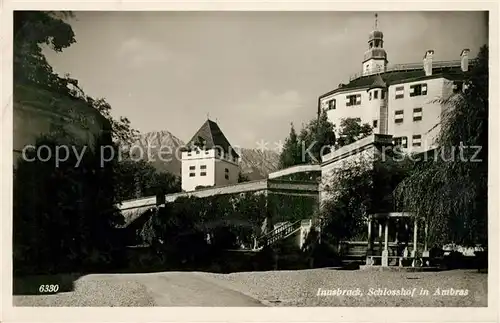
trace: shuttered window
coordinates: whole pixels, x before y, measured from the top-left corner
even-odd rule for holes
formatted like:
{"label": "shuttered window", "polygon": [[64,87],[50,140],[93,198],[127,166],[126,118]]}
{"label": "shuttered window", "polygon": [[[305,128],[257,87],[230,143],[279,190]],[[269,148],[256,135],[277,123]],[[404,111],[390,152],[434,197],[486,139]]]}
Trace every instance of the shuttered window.
{"label": "shuttered window", "polygon": [[413,111],[413,121],[421,121],[423,116],[422,113],[423,113],[422,108],[423,107],[418,107],[420,108],[414,108]]}
{"label": "shuttered window", "polygon": [[404,98],[404,86],[399,86],[395,88],[395,99],[399,99]]}
{"label": "shuttered window", "polygon": [[402,110],[396,110],[395,113],[394,118],[394,122],[398,124],[401,123],[403,123],[404,119],[404,111]]}

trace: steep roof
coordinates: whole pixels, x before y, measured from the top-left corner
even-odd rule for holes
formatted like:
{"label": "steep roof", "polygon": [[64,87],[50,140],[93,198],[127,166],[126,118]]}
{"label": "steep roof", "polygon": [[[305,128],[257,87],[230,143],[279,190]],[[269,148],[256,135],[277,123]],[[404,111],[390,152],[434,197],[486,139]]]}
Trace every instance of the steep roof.
{"label": "steep roof", "polygon": [[388,86],[401,83],[417,81],[442,77],[452,80],[464,79],[464,72],[462,72],[460,66],[451,66],[449,67],[441,67],[433,68],[433,74],[430,76],[426,76],[423,68],[404,70],[395,70],[382,73],[359,77],[352,80],[346,84],[342,84],[337,88],[320,96],[320,98],[336,93],[358,89],[367,89],[375,82],[378,77],[380,77],[384,83]]}
{"label": "steep roof", "polygon": [[380,75],[381,74],[377,74],[374,79],[373,83],[371,85],[368,89],[369,90],[376,88],[386,88],[387,86],[386,84]]}
{"label": "steep roof", "polygon": [[217,124],[218,123],[208,119],[200,128],[191,139],[187,144],[187,147],[198,145],[206,149],[212,149],[216,147],[220,147],[225,153],[229,153],[236,157],[240,157],[235,150],[231,145]]}

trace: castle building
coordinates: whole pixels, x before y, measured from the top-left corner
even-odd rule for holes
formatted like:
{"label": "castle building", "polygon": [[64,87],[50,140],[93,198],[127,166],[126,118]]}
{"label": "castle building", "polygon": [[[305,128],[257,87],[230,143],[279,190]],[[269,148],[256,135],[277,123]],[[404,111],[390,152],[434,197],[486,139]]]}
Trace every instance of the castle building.
{"label": "castle building", "polygon": [[207,120],[199,129],[188,143],[186,151],[183,151],[181,155],[181,185],[183,191],[189,192],[201,187],[208,187],[228,185],[238,183],[239,169],[239,157],[215,121]]}
{"label": "castle building", "polygon": [[434,50],[426,50],[422,63],[388,65],[387,54],[384,48],[384,34],[378,30],[376,21],[375,28],[368,36],[368,50],[365,52],[361,71],[351,76],[348,84],[341,84],[335,89],[320,96],[318,102],[318,114],[326,110],[329,121],[339,129],[342,119],[351,118],[359,118],[363,124],[367,123],[371,125],[375,134],[386,134],[394,136],[394,144],[407,151],[422,152],[436,147],[435,140],[439,132],[439,125],[442,114],[447,105],[442,102],[452,95],[464,89],[464,80],[470,64],[475,61],[468,59],[469,49],[464,49],[460,54],[460,59],[453,61],[434,61]]}

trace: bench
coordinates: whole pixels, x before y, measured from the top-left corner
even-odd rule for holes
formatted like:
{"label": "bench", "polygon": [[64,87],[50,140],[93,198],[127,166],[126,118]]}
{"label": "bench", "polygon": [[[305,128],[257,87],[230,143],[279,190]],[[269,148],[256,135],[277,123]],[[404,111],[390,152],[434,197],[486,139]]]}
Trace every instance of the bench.
{"label": "bench", "polygon": [[[389,263],[391,263],[391,260],[395,260],[395,263],[392,265],[396,265],[401,267],[405,266],[404,261],[409,260],[411,265],[415,260],[417,263],[417,267],[421,267],[423,263],[422,258],[418,257],[414,257],[392,256],[388,256]],[[366,265],[373,265],[377,262],[378,265],[380,265],[382,260],[382,256],[377,256],[371,255],[367,257]]]}

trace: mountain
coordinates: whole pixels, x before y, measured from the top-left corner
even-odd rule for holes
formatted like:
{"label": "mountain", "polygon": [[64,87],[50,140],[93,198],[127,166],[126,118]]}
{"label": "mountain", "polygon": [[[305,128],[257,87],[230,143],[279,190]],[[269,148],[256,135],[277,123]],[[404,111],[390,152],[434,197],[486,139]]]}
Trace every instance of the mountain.
{"label": "mountain", "polygon": [[[141,134],[138,139],[132,146],[132,151],[134,158],[147,160],[153,164],[158,171],[169,172],[180,177],[181,171],[181,163],[180,159],[181,153],[180,149],[184,146],[184,142],[168,131],[163,131],[158,131]],[[279,156],[276,152],[269,150],[263,151],[255,149],[249,149],[243,148],[239,151],[240,155],[240,165],[243,174],[251,180],[256,180],[264,178],[270,173],[278,169]]]}
{"label": "mountain", "polygon": [[[156,131],[154,132],[150,132],[140,135],[137,141],[132,145],[131,152],[136,159],[142,159],[151,162],[158,171],[171,173],[180,177],[181,167],[181,163],[180,158],[181,154],[180,149],[185,144],[180,139],[168,131]],[[179,158],[176,158],[176,153]]]}
{"label": "mountain", "polygon": [[244,174],[251,180],[255,180],[265,178],[271,172],[278,170],[279,161],[279,157],[278,153],[270,150],[266,150],[250,149],[242,148],[240,152],[240,166],[243,174]]}

